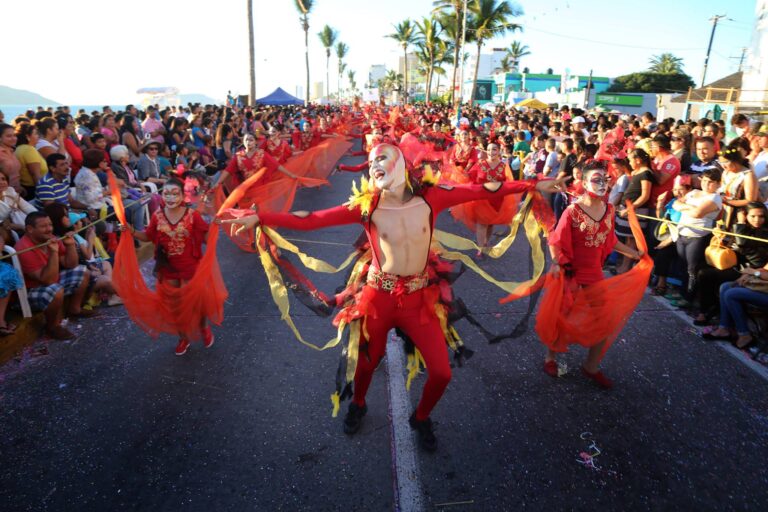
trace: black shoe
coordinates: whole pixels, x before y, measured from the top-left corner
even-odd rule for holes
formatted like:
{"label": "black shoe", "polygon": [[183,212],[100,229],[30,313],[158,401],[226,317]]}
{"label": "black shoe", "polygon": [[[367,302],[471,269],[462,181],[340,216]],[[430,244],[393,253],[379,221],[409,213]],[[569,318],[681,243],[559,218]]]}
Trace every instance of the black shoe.
{"label": "black shoe", "polygon": [[351,402],[347,413],[344,419],[344,425],[343,429],[345,434],[351,435],[355,434],[360,428],[363,418],[367,412],[367,405],[360,406],[353,402]]}
{"label": "black shoe", "polygon": [[409,423],[412,429],[417,430],[419,437],[419,443],[422,449],[428,452],[433,452],[437,450],[437,440],[433,432],[433,427],[431,419],[427,418],[426,420],[420,421],[416,420],[415,411],[409,419]]}

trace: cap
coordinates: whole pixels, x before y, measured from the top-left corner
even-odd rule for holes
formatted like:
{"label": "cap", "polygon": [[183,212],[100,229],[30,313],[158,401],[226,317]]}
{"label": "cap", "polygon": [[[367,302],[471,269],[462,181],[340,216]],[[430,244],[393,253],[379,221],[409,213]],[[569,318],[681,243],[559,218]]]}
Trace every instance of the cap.
{"label": "cap", "polygon": [[758,136],[768,136],[768,123],[766,123],[761,126],[757,133]]}
{"label": "cap", "polygon": [[68,217],[69,215],[70,224],[73,226],[79,221],[86,217],[86,214],[84,213],[69,212]]}
{"label": "cap", "polygon": [[583,123],[581,124],[585,123],[585,121],[584,117],[580,116],[575,116],[571,121],[572,124]]}

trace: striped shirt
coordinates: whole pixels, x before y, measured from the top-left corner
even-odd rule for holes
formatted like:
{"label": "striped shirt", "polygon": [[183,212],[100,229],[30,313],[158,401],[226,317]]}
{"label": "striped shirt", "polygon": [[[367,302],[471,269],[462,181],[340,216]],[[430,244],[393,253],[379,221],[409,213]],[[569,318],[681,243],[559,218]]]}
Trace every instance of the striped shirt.
{"label": "striped shirt", "polygon": [[49,173],[39,180],[35,191],[36,197],[41,203],[49,201],[54,201],[69,206],[69,189],[70,187],[67,180],[60,182],[55,179],[51,173]]}

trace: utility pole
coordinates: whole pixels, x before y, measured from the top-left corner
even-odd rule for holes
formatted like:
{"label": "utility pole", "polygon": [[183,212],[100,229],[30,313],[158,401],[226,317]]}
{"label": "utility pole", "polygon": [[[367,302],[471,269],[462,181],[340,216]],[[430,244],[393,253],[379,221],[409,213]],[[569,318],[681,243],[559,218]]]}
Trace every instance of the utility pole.
{"label": "utility pole", "polygon": [[741,72],[743,68],[743,64],[745,59],[746,53],[748,49],[747,47],[743,47],[742,50],[739,62],[738,72]]}
{"label": "utility pole", "polygon": [[705,58],[702,74],[701,83],[701,87],[705,86],[705,81],[708,63],[715,33],[716,27],[719,20],[726,17],[726,15],[716,15],[709,19],[713,24],[709,42]]}

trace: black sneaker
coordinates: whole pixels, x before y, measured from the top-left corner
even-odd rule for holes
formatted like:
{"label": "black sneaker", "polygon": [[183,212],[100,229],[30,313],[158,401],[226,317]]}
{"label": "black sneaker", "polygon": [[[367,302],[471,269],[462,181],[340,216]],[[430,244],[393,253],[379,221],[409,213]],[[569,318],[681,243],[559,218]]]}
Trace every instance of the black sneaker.
{"label": "black sneaker", "polygon": [[433,432],[433,427],[431,419],[427,418],[426,420],[420,421],[416,420],[415,411],[409,419],[409,423],[412,429],[417,430],[419,437],[419,443],[422,449],[428,452],[433,452],[437,450],[437,440]]}
{"label": "black sneaker", "polygon": [[345,434],[351,435],[355,434],[360,428],[363,418],[367,412],[367,405],[360,406],[353,402],[351,402],[347,413],[344,419],[344,424],[343,429]]}

